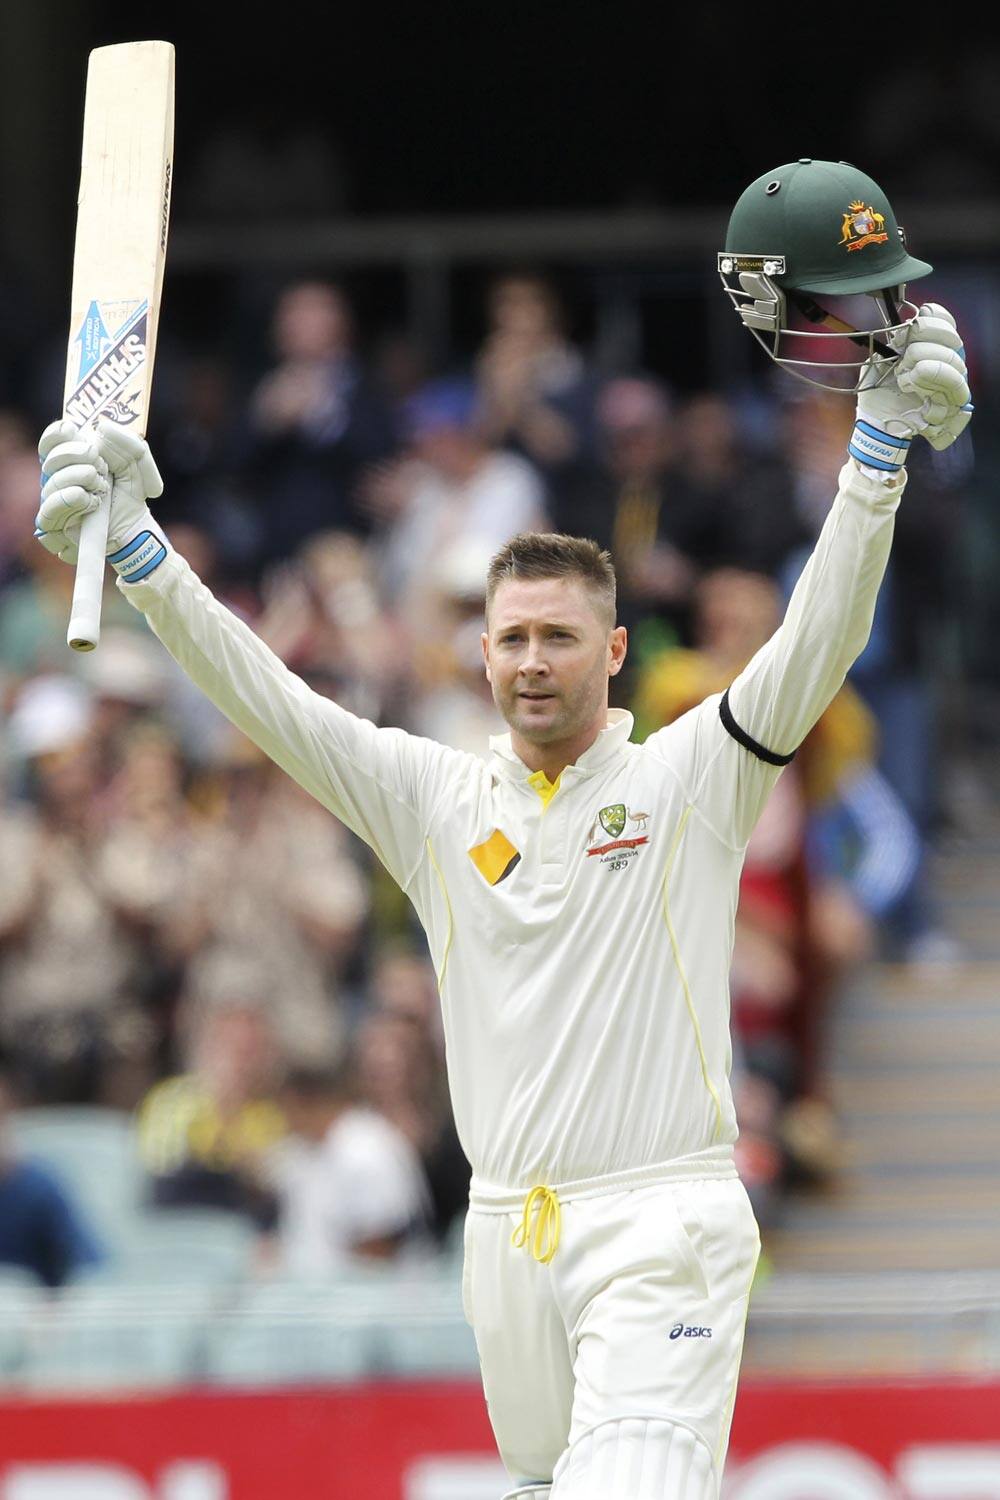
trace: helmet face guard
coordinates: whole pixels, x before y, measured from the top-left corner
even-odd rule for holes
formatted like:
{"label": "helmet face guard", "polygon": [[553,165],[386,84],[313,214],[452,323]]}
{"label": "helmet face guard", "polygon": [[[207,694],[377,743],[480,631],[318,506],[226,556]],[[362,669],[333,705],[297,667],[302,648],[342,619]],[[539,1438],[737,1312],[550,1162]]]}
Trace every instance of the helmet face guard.
{"label": "helmet face guard", "polygon": [[[906,283],[930,272],[932,266],[911,256],[887,198],[874,181],[849,164],[801,159],[761,176],[745,190],[732,211],[724,250],[718,253],[718,270],[725,292],[741,320],[772,360],[797,378],[820,388],[850,394],[886,381],[907,340],[907,325],[918,309],[905,299]],[[875,302],[876,318],[868,311],[848,321],[826,307],[827,298],[854,299],[862,296]]]}
{"label": "helmet face guard", "polygon": [[[724,289],[744,325],[774,362],[797,378],[819,388],[850,394],[877,386],[887,379],[905,344],[907,325],[918,309],[905,299],[905,286],[888,287],[870,295],[878,310],[879,327],[858,329],[818,303],[806,292],[784,289],[776,278],[785,274],[785,258],[780,255],[745,255],[723,251],[718,254],[718,269]],[[792,327],[792,310],[815,328]]]}

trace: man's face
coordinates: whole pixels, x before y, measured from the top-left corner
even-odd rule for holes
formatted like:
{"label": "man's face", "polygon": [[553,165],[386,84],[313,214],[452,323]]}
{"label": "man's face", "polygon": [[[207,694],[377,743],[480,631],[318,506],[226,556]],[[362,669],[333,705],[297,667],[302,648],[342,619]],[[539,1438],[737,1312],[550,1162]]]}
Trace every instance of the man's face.
{"label": "man's face", "polygon": [[482,646],[495,703],[512,730],[532,744],[545,745],[571,741],[585,731],[606,709],[609,677],[619,672],[625,656],[625,631],[622,627],[610,628],[599,597],[578,577],[507,581],[499,584],[490,607]]}

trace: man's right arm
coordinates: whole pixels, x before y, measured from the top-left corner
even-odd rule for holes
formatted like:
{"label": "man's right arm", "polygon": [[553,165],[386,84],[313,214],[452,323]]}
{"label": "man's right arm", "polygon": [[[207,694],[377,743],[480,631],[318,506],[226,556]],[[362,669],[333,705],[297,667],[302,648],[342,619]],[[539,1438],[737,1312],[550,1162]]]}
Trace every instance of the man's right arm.
{"label": "man's right arm", "polygon": [[252,630],[214,597],[177,551],[170,551],[160,567],[143,582],[131,584],[119,579],[118,586],[129,602],[144,613],[151,627],[184,671],[233,723],[303,787],[374,849],[395,879],[406,886],[421,856],[428,822],[447,778],[447,760],[456,753],[397,729],[376,727],[314,691],[288,668]]}
{"label": "man's right arm", "polygon": [[146,443],[139,437],[102,423],[96,438],[63,421],[47,429],[39,446],[45,483],[35,533],[41,543],[65,561],[75,563],[80,520],[95,504],[110,475],[114,482],[107,557],[119,574],[118,586],[129,602],[144,613],[155,633],[187,674],[241,731],[374,849],[395,879],[406,889],[419,863],[433,811],[452,778],[458,753],[395,729],[380,728],[355,716],[306,686],[247,626],[213,597],[157,526],[145,502],[163,489]]}

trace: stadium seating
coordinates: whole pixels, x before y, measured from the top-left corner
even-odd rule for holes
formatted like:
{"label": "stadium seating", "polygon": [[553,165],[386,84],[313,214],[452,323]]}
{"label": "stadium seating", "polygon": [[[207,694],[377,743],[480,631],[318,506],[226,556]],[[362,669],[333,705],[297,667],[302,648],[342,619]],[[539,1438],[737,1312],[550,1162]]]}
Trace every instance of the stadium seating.
{"label": "stadium seating", "polygon": [[14,1140],[20,1153],[49,1167],[72,1196],[98,1238],[108,1246],[114,1243],[123,1225],[140,1208],[142,1177],[132,1118],[123,1112],[97,1107],[56,1106],[16,1112],[11,1121]]}
{"label": "stadium seating", "polygon": [[46,1294],[33,1274],[18,1267],[2,1265],[0,1269],[0,1389],[18,1381],[24,1363],[28,1333],[44,1313]]}
{"label": "stadium seating", "polygon": [[148,1211],[138,1215],[124,1227],[117,1251],[106,1271],[106,1279],[128,1283],[222,1285],[240,1281],[250,1272],[256,1236],[250,1225],[235,1214],[213,1209],[163,1209]]}
{"label": "stadium seating", "polygon": [[284,1283],[247,1288],[238,1309],[216,1319],[212,1339],[206,1351],[204,1373],[208,1380],[232,1385],[291,1384],[319,1381],[347,1381],[364,1378],[371,1372],[371,1331],[363,1309],[353,1309],[327,1285],[322,1287]]}
{"label": "stadium seating", "polygon": [[62,1390],[153,1389],[196,1379],[201,1367],[204,1330],[210,1307],[210,1293],[189,1291],[168,1295],[162,1289],[136,1288],[133,1293],[94,1286],[79,1286],[66,1290],[35,1315],[25,1332],[23,1359],[17,1372],[19,1384],[28,1389]]}

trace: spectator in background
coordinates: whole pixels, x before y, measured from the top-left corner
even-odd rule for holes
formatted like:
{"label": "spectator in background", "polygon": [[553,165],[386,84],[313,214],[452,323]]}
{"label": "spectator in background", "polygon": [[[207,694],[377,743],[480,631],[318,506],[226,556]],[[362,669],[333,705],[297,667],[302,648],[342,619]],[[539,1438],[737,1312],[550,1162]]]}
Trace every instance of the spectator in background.
{"label": "spectator in background", "polygon": [[82,655],[77,671],[90,694],[93,711],[91,734],[97,763],[102,767],[102,795],[122,764],[125,745],[138,725],[155,717],[163,704],[174,673],[165,667],[154,637],[148,632],[141,633],[114,626],[101,631],[100,650]]}
{"label": "spectator in background", "polygon": [[440,1014],[433,972],[427,959],[402,946],[384,950],[373,969],[370,991],[374,1008],[361,1024],[355,1045],[359,1097],[395,1125],[417,1152],[429,1185],[433,1231],[439,1242],[445,1239],[453,1222],[467,1207],[470,1170],[456,1134],[448,1092]]}
{"label": "spectator in background", "polygon": [[[263,546],[261,523],[245,484],[238,483],[231,470],[235,422],[233,371],[220,359],[207,354],[163,359],[165,351],[159,350],[160,365],[167,363],[161,380],[158,366],[158,392],[152,415],[158,459],[164,481],[164,497],[157,511],[157,518],[203,580],[233,608],[232,590],[237,587],[237,607],[247,608],[246,576],[251,573]],[[220,558],[224,563],[226,578],[218,577]]]}
{"label": "spectator in background", "polygon": [[678,416],[674,484],[675,503],[687,514],[711,513],[717,526],[713,563],[717,566],[728,566],[775,576],[794,548],[802,543],[806,534],[795,506],[791,476],[783,456],[753,452],[741,434],[734,406],[721,394],[706,392],[688,398]]}
{"label": "spectator in background", "polygon": [[597,386],[580,352],[566,337],[562,310],[553,286],[547,278],[532,271],[501,275],[491,284],[488,295],[489,331],[476,359],[476,386],[482,417],[482,433],[487,440],[522,453],[543,475],[551,494],[558,496],[572,483],[579,466],[590,463],[594,449],[594,402]]}
{"label": "spectator in background", "polygon": [[26,805],[4,815],[0,828],[4,877],[0,885],[0,1038],[25,1095],[35,1102],[106,1103],[130,1108],[147,1084],[155,1035],[145,1007],[149,966],[145,943],[129,908],[101,876],[101,856],[108,830],[103,774],[94,739],[94,704],[86,690],[76,679],[47,676],[33,679],[20,690],[8,725],[10,747],[22,773]]}
{"label": "spectator in background", "polygon": [[[15,426],[13,433],[8,428],[8,449],[0,454],[0,563],[8,578],[0,596],[0,672],[8,695],[27,677],[41,673],[65,673],[80,669],[77,654],[67,649],[66,636],[74,584],[74,570],[58,566],[58,560],[49,555],[44,561],[34,555],[44,550],[33,541],[33,520],[39,505],[38,455],[35,446],[22,441]],[[110,583],[105,590],[103,605],[103,625],[135,631],[134,612]],[[15,532],[20,531],[20,543],[15,542]]]}
{"label": "spectator in background", "polygon": [[671,400],[663,386],[649,378],[618,378],[605,385],[597,405],[600,439],[598,463],[579,475],[571,493],[563,498],[555,513],[556,530],[592,537],[612,553],[619,582],[619,619],[629,628],[634,670],[651,651],[672,644],[690,644],[693,589],[701,571],[719,555],[721,522],[719,504],[690,494],[674,475],[676,432]]}
{"label": "spectator in background", "polygon": [[282,659],[314,688],[360,716],[384,722],[405,679],[410,644],[380,603],[372,551],[357,538],[342,532],[320,532],[304,544],[293,561],[272,571],[263,584],[264,607],[253,628]]}
{"label": "spectator in background", "polygon": [[16,1148],[11,1127],[15,1107],[11,1081],[0,1068],[0,1263],[29,1270],[49,1289],[59,1288],[84,1269],[103,1262],[104,1254],[78,1210],[55,1176],[43,1165],[21,1158]]}
{"label": "spectator in background", "polygon": [[26,493],[18,478],[18,460],[32,450],[31,434],[26,419],[17,411],[0,409],[0,588],[22,572],[21,560],[24,536]]}
{"label": "spectator in background", "polygon": [[470,383],[451,379],[431,383],[407,407],[411,460],[397,478],[396,515],[384,540],[383,575],[385,591],[419,646],[440,639],[443,623],[436,607],[433,579],[438,560],[446,550],[461,545],[476,545],[491,554],[516,532],[547,527],[544,491],[536,470],[521,456],[499,450],[484,433],[476,391]]}
{"label": "spectator in background", "polygon": [[412,732],[482,757],[489,756],[489,737],[505,732],[484,671],[482,645],[485,614],[485,580],[491,552],[480,544],[457,544],[443,552],[432,573],[441,632],[435,668],[431,676],[429,650],[427,654],[428,677],[423,691],[415,695],[406,722]]}
{"label": "spectator in background", "polygon": [[147,717],[132,724],[121,746],[117,768],[104,797],[109,818],[96,873],[142,943],[146,967],[146,1011],[154,1028],[158,1072],[173,1065],[173,1016],[184,979],[184,967],[171,940],[171,927],[195,858],[195,822],[185,794],[186,769],[176,739],[167,727]]}
{"label": "spectator in background", "polygon": [[247,431],[240,449],[246,460],[245,480],[255,494],[262,537],[262,561],[269,562],[289,556],[315,531],[335,529],[364,534],[369,520],[358,503],[357,489],[364,467],[388,456],[395,447],[395,433],[388,403],[371,382],[355,350],[352,314],[342,290],[330,284],[308,281],[290,285],[279,298],[274,319],[275,367],[259,382],[250,400]]}
{"label": "spectator in background", "polygon": [[277,1179],[280,1208],[278,1227],[278,1268],[289,1274],[321,1278],[335,1274],[356,1261],[392,1260],[419,1246],[425,1235],[427,1219],[427,1188],[416,1152],[404,1134],[378,1113],[356,1102],[353,1059],[346,1057],[339,1066],[322,1068],[300,1066],[288,1072],[280,1099],[293,1136],[280,1152]]}
{"label": "spectator in background", "polygon": [[344,1006],[339,980],[358,943],[368,904],[368,891],[359,869],[348,852],[348,836],[297,785],[281,775],[251,742],[232,730],[225,760],[197,789],[200,807],[185,876],[165,928],[174,959],[211,966],[215,954],[223,964],[228,954],[253,954],[260,973],[261,1000],[266,1000],[289,1057],[325,1059],[337,1054],[343,1038]]}
{"label": "spectator in background", "polygon": [[286,1123],[276,1097],[283,1062],[275,1031],[261,1003],[240,999],[236,985],[224,992],[228,998],[188,995],[185,1025],[189,1040],[187,1071],[156,1084],[142,1103],[138,1114],[139,1150],[147,1175],[150,1203],[159,1208],[206,1206],[225,1210],[245,1216],[264,1233],[275,1227],[277,1208],[271,1179],[274,1148],[285,1135]]}

